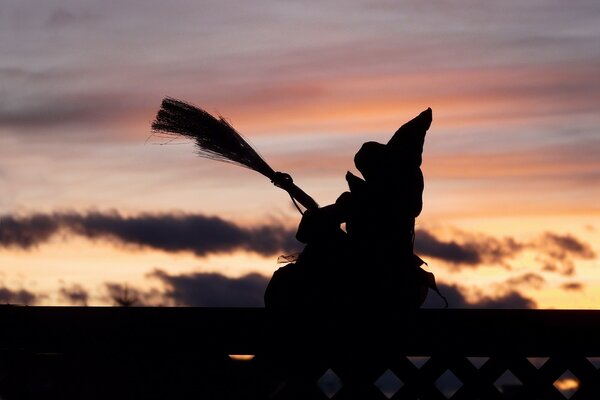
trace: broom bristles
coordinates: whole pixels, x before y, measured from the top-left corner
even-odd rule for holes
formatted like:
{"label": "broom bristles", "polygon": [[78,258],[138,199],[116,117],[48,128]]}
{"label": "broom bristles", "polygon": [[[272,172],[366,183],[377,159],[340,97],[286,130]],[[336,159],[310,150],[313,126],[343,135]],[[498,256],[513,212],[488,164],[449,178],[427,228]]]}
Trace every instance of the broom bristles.
{"label": "broom bristles", "polygon": [[173,136],[183,136],[194,140],[200,157],[236,164],[256,171],[271,179],[275,172],[261,157],[251,145],[221,116],[217,119],[207,112],[197,107],[177,99],[168,97],[163,99],[160,109],[152,125],[153,132]]}

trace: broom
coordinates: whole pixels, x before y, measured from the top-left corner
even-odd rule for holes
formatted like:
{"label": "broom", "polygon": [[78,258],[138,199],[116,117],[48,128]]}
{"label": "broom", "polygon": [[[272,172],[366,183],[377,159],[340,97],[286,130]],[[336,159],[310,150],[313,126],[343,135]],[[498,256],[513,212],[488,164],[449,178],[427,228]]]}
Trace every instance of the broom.
{"label": "broom", "polygon": [[152,132],[174,137],[186,137],[194,140],[197,147],[199,156],[210,159],[234,164],[245,167],[258,172],[270,179],[274,185],[287,191],[298,210],[302,213],[296,202],[300,203],[307,209],[314,209],[319,207],[315,200],[294,184],[291,175],[273,170],[244,138],[221,116],[217,119],[207,112],[199,108],[177,99],[165,97],[155,119],[152,123]]}

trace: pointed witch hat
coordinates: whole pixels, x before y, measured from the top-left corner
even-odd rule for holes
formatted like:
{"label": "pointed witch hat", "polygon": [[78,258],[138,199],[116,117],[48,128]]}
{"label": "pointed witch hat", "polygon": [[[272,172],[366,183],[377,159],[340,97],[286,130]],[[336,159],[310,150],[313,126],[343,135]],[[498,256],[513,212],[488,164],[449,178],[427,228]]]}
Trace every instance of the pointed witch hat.
{"label": "pointed witch hat", "polygon": [[430,127],[432,122],[432,112],[431,108],[427,108],[416,117],[403,125],[397,130],[387,144],[387,146],[394,154],[394,156],[407,163],[419,167],[422,162],[422,155],[425,136],[427,131]]}

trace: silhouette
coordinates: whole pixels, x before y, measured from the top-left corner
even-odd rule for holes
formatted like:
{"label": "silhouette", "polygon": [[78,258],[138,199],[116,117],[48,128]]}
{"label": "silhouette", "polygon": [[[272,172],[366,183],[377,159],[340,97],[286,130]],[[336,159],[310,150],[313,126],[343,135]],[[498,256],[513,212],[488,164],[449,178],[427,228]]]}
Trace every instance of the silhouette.
{"label": "silhouette", "polygon": [[[202,109],[173,98],[165,98],[152,126],[153,132],[171,138],[184,137],[194,140],[200,156],[207,158],[236,164],[256,171],[269,178],[274,185],[287,191],[298,210],[302,213],[299,203],[306,208],[296,234],[297,239],[306,245],[298,258],[275,272],[265,292],[265,306],[269,309],[292,309],[328,307],[376,307],[416,309],[423,303],[430,288],[439,294],[433,275],[420,267],[425,263],[414,253],[414,233],[415,219],[422,211],[423,176],[420,168],[425,135],[432,122],[432,112],[429,108],[397,130],[387,144],[365,142],[354,157],[354,163],[362,178],[349,172],[345,175],[350,190],[341,194],[334,204],[320,208],[315,200],[295,185],[289,174],[275,171],[225,119],[214,117]],[[341,225],[346,224],[346,231],[342,230]]]}
{"label": "silhouette", "polygon": [[[430,107],[415,118],[400,127],[386,144],[371,142],[364,143],[354,157],[354,163],[363,178],[348,172],[345,177],[350,191],[342,193],[335,203],[321,208],[309,208],[301,219],[296,236],[299,241],[306,244],[298,259],[275,272],[265,294],[265,306],[270,309],[294,309],[328,307],[377,307],[407,309],[416,309],[423,303],[430,287],[439,294],[433,275],[420,267],[425,263],[414,253],[414,233],[415,219],[422,211],[423,176],[420,168],[425,135],[431,124],[432,113]],[[340,228],[345,222],[346,233]]]}

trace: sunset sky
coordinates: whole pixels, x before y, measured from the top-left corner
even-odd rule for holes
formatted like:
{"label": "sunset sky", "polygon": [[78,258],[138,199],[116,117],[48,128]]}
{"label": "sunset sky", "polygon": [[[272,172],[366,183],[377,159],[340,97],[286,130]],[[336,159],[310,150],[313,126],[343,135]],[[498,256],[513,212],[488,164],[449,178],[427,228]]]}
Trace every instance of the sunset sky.
{"label": "sunset sky", "polygon": [[[224,117],[254,145],[273,168],[293,175],[295,182],[322,205],[331,204],[347,188],[344,176],[362,142],[372,140],[386,142],[398,127],[431,106],[434,120],[425,140],[423,168],[425,179],[424,209],[417,221],[416,248],[454,307],[599,308],[600,299],[600,1],[421,2],[417,1],[183,1],[4,0],[0,6],[0,303],[110,305],[126,285],[142,305],[260,306],[265,285],[278,266],[276,257],[302,248],[293,239],[300,217],[287,196],[257,172],[197,157],[192,142],[168,143],[151,135],[150,125],[165,95],[183,99]],[[442,304],[434,296],[427,304],[434,307]]]}

